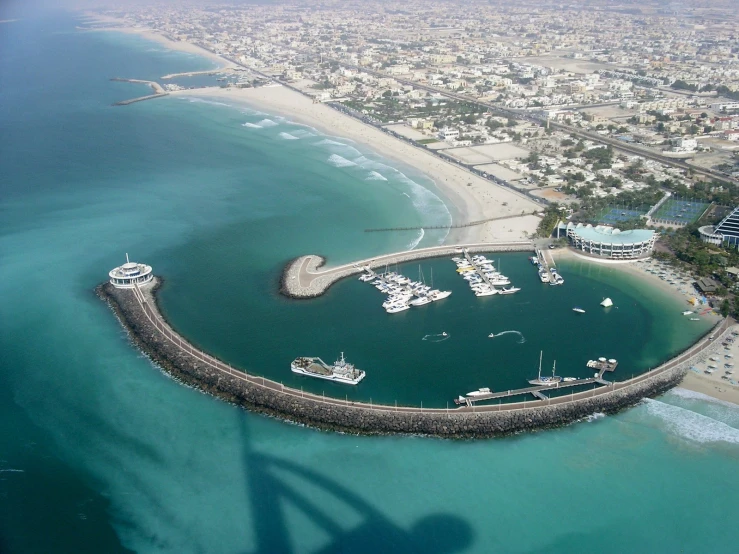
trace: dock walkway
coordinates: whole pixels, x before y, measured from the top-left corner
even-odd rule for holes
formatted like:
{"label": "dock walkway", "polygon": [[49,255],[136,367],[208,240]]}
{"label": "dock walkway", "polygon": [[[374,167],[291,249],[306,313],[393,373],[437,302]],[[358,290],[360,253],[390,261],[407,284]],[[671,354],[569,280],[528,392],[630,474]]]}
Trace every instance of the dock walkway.
{"label": "dock walkway", "polygon": [[533,243],[528,241],[475,243],[452,246],[441,246],[417,249],[369,258],[327,269],[320,269],[324,264],[326,260],[320,256],[314,255],[308,255],[297,258],[288,264],[283,273],[281,291],[284,295],[294,298],[310,298],[319,296],[325,293],[332,284],[345,277],[360,273],[368,268],[376,268],[391,264],[401,263],[416,260],[459,255],[463,249],[478,253],[495,252],[534,251]]}
{"label": "dock walkway", "polygon": [[478,402],[505,398],[515,396],[531,394],[539,400],[550,401],[550,398],[543,394],[544,391],[550,391],[592,384],[597,384],[605,386],[613,386],[614,383],[603,379],[603,375],[606,371],[614,372],[619,362],[612,362],[608,361],[604,362],[591,360],[585,365],[599,370],[592,378],[580,379],[565,382],[561,381],[553,385],[539,385],[517,389],[511,389],[506,391],[485,393],[476,392],[474,396],[459,397],[454,400],[455,404],[471,406]]}

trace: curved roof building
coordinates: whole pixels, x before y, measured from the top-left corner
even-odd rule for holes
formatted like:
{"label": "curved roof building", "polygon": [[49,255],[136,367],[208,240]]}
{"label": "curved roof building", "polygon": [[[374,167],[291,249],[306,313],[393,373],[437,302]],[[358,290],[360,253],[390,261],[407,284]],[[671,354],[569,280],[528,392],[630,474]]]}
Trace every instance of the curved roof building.
{"label": "curved roof building", "polygon": [[739,207],[736,208],[717,225],[715,226],[706,225],[699,228],[701,239],[705,242],[717,245],[721,245],[725,242],[729,246],[739,248]]}
{"label": "curved roof building", "polygon": [[608,226],[596,226],[580,224],[576,224],[569,222],[565,228],[568,237],[573,247],[593,255],[613,259],[635,259],[650,255],[658,236],[653,230],[639,229],[624,231]]}
{"label": "curved roof building", "polygon": [[152,267],[148,265],[129,261],[128,254],[126,254],[126,263],[109,271],[110,283],[117,288],[134,288],[136,285],[141,286],[147,285],[153,282]]}

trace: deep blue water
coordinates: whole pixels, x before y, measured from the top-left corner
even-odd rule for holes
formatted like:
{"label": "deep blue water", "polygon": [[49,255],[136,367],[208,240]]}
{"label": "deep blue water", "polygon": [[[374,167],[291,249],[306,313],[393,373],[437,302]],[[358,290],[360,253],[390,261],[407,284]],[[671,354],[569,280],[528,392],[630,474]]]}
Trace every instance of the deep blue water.
{"label": "deep blue water", "polygon": [[[504,268],[524,290],[517,296],[481,303],[469,295],[447,261],[433,262],[434,280],[457,288],[447,300],[391,320],[380,310],[380,294],[356,280],[339,283],[324,299],[294,304],[276,296],[276,279],[286,259],[314,251],[339,262],[405,247],[418,236],[363,233],[364,228],[447,217],[429,181],[338,138],[326,137],[271,114],[172,98],[113,108],[112,102],[146,93],[146,87],[110,82],[109,77],[157,78],[163,74],[211,68],[210,62],[161,48],[128,35],[77,32],[73,18],[57,18],[0,24],[0,520],[0,550],[10,552],[577,552],[733,552],[739,417],[736,407],[677,390],[614,417],[597,417],[562,429],[492,441],[458,442],[406,437],[358,437],[318,432],[245,412],[171,381],[131,346],[116,319],[91,291],[128,252],[167,278],[163,304],[174,325],[198,342],[233,361],[276,377],[290,359],[310,348],[328,359],[345,345],[368,370],[367,388],[354,394],[386,398],[419,390],[437,404],[471,387],[517,382],[543,350],[571,371],[582,371],[582,360],[610,347],[625,364],[645,368],[687,344],[697,331],[675,315],[674,304],[625,277],[573,263],[563,267],[566,287],[540,287],[521,255],[502,258]],[[451,339],[428,353],[420,337],[448,324]],[[527,343],[484,338],[513,322],[527,338]],[[445,362],[456,357],[475,362],[444,376]],[[604,314],[596,304],[608,294],[620,308]],[[570,307],[586,304],[588,319],[574,319]],[[587,345],[571,346],[572,334],[586,337]],[[435,244],[444,236],[428,234],[421,244]],[[386,372],[396,358],[397,380]]]}

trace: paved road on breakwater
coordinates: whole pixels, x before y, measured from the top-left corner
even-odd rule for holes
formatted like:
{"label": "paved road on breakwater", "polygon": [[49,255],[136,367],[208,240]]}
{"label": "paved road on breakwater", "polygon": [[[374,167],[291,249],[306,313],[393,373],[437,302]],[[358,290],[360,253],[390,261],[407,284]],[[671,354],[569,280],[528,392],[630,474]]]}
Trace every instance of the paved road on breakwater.
{"label": "paved road on breakwater", "polygon": [[297,258],[288,264],[283,273],[281,292],[287,296],[294,298],[309,298],[319,296],[324,293],[333,283],[345,277],[360,273],[364,267],[379,268],[389,265],[411,261],[439,257],[459,255],[459,248],[465,248],[472,252],[493,252],[534,251],[534,244],[529,241],[475,243],[452,246],[439,246],[400,252],[368,258],[326,269],[320,269],[326,261],[323,257],[315,255],[308,255]]}
{"label": "paved road on breakwater", "polygon": [[[305,392],[285,386],[280,383],[259,376],[246,374],[246,371],[237,369],[196,348],[172,329],[159,313],[153,293],[149,289],[114,290],[112,286],[106,284],[108,295],[114,297],[124,295],[135,298],[135,303],[131,303],[148,321],[166,342],[177,348],[181,353],[192,357],[225,376],[243,381],[253,386],[291,397],[298,398],[320,404],[360,410],[425,414],[507,412],[540,408],[544,406],[568,404],[611,394],[629,389],[654,379],[673,370],[682,368],[680,372],[686,371],[694,358],[716,342],[708,337],[704,338],[679,355],[656,368],[636,377],[597,388],[552,398],[511,403],[476,406],[466,406],[450,409],[407,406],[395,406],[349,401]],[[717,342],[721,340],[721,335],[727,332],[733,321],[725,318],[710,332]],[[132,314],[122,313],[123,318],[128,319]]]}

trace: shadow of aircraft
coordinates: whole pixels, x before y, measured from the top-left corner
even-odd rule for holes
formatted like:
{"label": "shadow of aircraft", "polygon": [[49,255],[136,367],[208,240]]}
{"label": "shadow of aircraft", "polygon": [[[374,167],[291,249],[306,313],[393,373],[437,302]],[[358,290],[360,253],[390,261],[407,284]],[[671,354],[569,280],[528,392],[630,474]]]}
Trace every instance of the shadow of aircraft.
{"label": "shadow of aircraft", "polygon": [[[247,415],[242,413],[240,417],[243,431],[243,459],[247,476],[248,498],[252,507],[253,525],[257,543],[256,550],[244,554],[291,554],[295,552],[309,552],[313,554],[337,554],[388,553],[393,552],[435,554],[452,554],[469,548],[473,542],[473,532],[469,524],[457,516],[448,514],[433,514],[424,516],[408,529],[398,526],[357,494],[327,477],[292,461],[252,451],[249,438]],[[312,551],[299,547],[300,537],[291,537],[285,509],[289,505],[292,513],[297,510],[330,537],[329,544]],[[307,489],[319,489],[323,498],[330,497],[336,502],[319,501],[296,488],[294,483],[304,483]],[[346,520],[359,522],[348,529]],[[347,506],[353,517],[347,518],[346,508],[336,509]]]}

